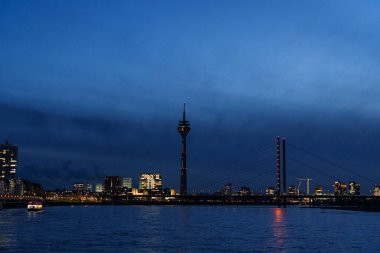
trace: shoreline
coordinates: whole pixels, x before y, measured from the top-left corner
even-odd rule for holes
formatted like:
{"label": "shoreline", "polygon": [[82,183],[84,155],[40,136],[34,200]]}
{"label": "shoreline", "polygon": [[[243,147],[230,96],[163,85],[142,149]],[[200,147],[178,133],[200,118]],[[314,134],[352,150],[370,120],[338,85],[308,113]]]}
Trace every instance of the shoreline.
{"label": "shoreline", "polygon": [[[182,201],[165,202],[159,201],[126,201],[104,202],[97,202],[65,201],[44,201],[44,207],[65,206],[113,206],[111,205],[120,206],[262,206],[281,207],[276,203],[261,203],[239,202],[204,202]],[[307,205],[291,204],[288,203],[287,206],[291,207],[310,208],[329,209],[342,210],[353,211],[376,212],[380,212],[380,206],[376,205],[360,206],[333,206],[323,205],[325,206],[317,205],[311,206]],[[24,208],[26,209],[27,205],[27,202],[2,202],[3,209]],[[285,208],[282,205],[281,208]]]}

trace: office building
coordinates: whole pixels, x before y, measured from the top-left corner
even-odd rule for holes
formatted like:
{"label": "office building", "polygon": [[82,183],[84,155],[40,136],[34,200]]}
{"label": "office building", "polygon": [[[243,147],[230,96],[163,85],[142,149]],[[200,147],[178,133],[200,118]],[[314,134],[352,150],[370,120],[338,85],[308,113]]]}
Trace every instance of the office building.
{"label": "office building", "polygon": [[92,192],[92,185],[87,183],[74,183],[73,186],[73,193],[78,194],[84,194]]}
{"label": "office building", "polygon": [[375,196],[380,196],[380,186],[377,185],[373,187],[372,191],[372,195]]}
{"label": "office building", "polygon": [[17,168],[18,164],[18,147],[14,146],[6,141],[5,144],[1,144],[0,147],[0,178],[3,179],[15,179],[16,177]]}
{"label": "office building", "polygon": [[39,196],[43,195],[44,191],[44,190],[41,184],[31,182],[31,181],[23,179],[22,181],[23,185],[23,195],[34,196]]}
{"label": "office building", "polygon": [[100,193],[104,191],[104,187],[103,183],[96,183],[95,190],[96,193]]}
{"label": "office building", "polygon": [[6,181],[1,179],[0,180],[0,194],[4,194],[6,193],[7,185]]}
{"label": "office building", "polygon": [[22,179],[16,179],[15,182],[14,194],[19,195],[24,195],[26,186]]}
{"label": "office building", "polygon": [[11,179],[7,180],[8,182],[8,186],[7,193],[10,194],[15,194],[16,183],[16,179]]}
{"label": "office building", "polygon": [[270,186],[271,187],[266,188],[266,195],[270,196],[274,196],[275,192],[274,187]]}
{"label": "office building", "polygon": [[79,192],[81,193],[85,191],[85,184],[83,183],[74,183],[73,186],[73,191],[74,193]]}
{"label": "office building", "polygon": [[222,195],[224,195],[228,196],[232,195],[233,191],[233,188],[231,183],[226,183],[228,184],[225,184],[221,190]]}
{"label": "office building", "polygon": [[122,184],[123,188],[126,188],[131,189],[132,187],[132,178],[123,178],[123,182]]}
{"label": "office building", "polygon": [[251,191],[250,188],[246,187],[242,186],[244,187],[241,187],[238,193],[240,196],[249,196],[251,195]]}
{"label": "office building", "polygon": [[317,186],[316,188],[315,186],[314,195],[317,196],[322,196],[323,194],[323,187],[321,186]]}
{"label": "office building", "polygon": [[296,186],[289,186],[288,189],[288,194],[289,196],[293,196],[298,195],[297,189]]}
{"label": "office building", "polygon": [[359,196],[360,194],[360,184],[357,183],[353,181],[350,181],[348,185],[349,191],[349,195],[355,196]]}
{"label": "office building", "polygon": [[115,194],[121,192],[122,188],[122,178],[118,176],[107,176],[104,181],[104,192],[106,193],[110,193]]}
{"label": "office building", "polygon": [[162,188],[162,181],[161,174],[157,173],[142,173],[140,176],[139,185],[139,189],[154,190],[161,190]]}
{"label": "office building", "polygon": [[337,196],[342,196],[346,195],[347,185],[342,183],[338,181],[335,181],[333,186],[334,188],[334,195]]}

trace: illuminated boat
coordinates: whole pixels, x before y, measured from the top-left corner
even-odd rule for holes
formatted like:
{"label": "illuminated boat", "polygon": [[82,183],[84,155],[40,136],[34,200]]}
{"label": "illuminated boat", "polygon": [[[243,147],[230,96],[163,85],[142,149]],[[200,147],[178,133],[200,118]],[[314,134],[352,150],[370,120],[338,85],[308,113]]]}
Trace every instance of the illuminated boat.
{"label": "illuminated boat", "polygon": [[27,210],[30,211],[39,211],[43,209],[43,206],[41,201],[30,201],[29,203],[28,201]]}

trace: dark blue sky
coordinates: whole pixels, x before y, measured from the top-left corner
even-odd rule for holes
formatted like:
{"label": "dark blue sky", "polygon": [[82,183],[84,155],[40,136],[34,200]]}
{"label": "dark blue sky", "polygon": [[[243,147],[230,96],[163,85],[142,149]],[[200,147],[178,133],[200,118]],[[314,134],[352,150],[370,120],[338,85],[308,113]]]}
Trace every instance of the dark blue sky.
{"label": "dark blue sky", "polygon": [[[219,188],[229,180],[234,183],[243,182],[257,190],[275,183],[275,163],[269,162],[263,166],[263,171],[273,169],[273,175],[261,179],[255,171],[254,159],[241,161],[242,172],[224,166],[218,171],[214,166],[226,160],[233,159],[255,148],[275,141],[277,134],[286,137],[290,142],[329,159],[360,174],[380,182],[379,160],[380,60],[380,3],[376,1],[65,1],[4,1],[0,1],[0,81],[1,89],[0,112],[0,139],[8,139],[20,148],[20,176],[30,178],[49,186],[69,186],[75,181],[101,181],[104,175],[119,175],[136,179],[139,173],[145,171],[162,172],[165,186],[178,188],[179,172],[180,139],[175,127],[181,116],[182,103],[186,101],[192,128],[188,142],[189,189]],[[320,184],[331,190],[333,177],[347,182],[353,180],[361,182],[366,193],[374,183],[325,164],[321,164],[306,155],[289,148],[289,155],[332,176],[328,178],[289,162],[289,182],[297,183],[296,177],[313,177],[315,184]],[[214,167],[216,172],[207,174],[207,178],[220,177],[220,184],[213,182],[208,186],[201,176]],[[229,169],[239,174],[236,179],[228,177]],[[254,182],[250,178],[260,179]]]}

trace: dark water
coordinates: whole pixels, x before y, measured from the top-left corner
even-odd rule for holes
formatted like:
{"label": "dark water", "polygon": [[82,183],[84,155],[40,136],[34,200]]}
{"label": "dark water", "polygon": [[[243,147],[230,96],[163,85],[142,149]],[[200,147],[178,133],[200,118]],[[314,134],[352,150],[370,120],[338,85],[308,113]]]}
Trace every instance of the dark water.
{"label": "dark water", "polygon": [[23,209],[9,209],[0,211],[0,252],[331,252],[336,250],[350,252],[380,252],[380,213],[357,212],[334,210],[311,209],[295,207],[284,209],[269,207],[237,206],[84,206],[66,207],[47,207],[43,212],[29,213]]}

